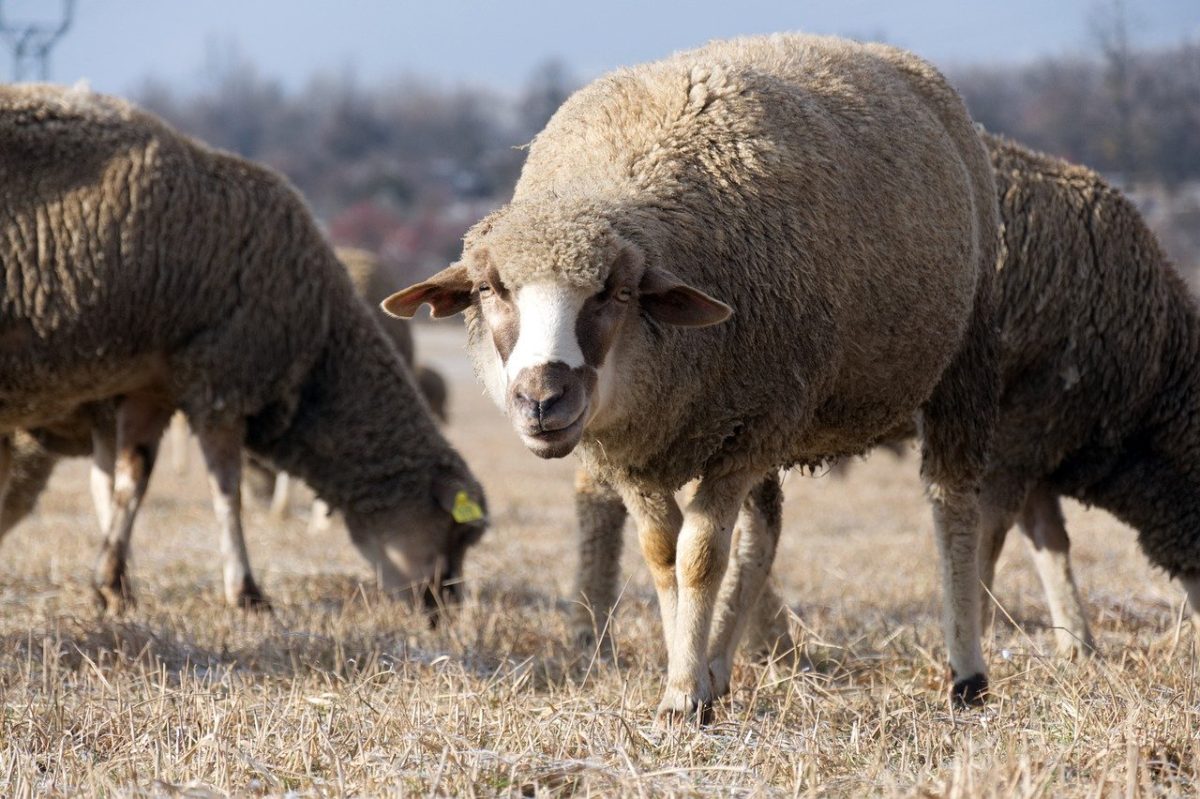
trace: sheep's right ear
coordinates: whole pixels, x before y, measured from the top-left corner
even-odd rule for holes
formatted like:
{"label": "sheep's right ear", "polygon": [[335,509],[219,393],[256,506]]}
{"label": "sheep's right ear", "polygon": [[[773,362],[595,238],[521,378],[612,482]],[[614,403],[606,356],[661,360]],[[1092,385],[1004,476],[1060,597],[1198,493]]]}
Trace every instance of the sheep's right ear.
{"label": "sheep's right ear", "polygon": [[394,317],[411,318],[422,304],[427,303],[431,306],[433,319],[451,316],[465,310],[470,304],[473,285],[466,266],[461,262],[457,262],[427,280],[404,289],[386,298],[381,304],[383,310]]}

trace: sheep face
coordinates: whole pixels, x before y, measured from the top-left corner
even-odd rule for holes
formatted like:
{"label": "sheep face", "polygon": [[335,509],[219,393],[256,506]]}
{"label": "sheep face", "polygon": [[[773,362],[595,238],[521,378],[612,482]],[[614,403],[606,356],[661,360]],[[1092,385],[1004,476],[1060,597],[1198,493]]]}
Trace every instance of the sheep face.
{"label": "sheep face", "polygon": [[539,263],[550,263],[550,268],[529,267],[531,246],[509,261],[500,247],[475,246],[457,263],[425,282],[401,291],[382,303],[386,312],[409,317],[422,302],[431,304],[435,318],[471,308],[473,356],[481,378],[493,400],[504,410],[518,435],[530,451],[543,458],[560,458],[574,450],[588,426],[602,425],[607,417],[619,413],[622,346],[640,325],[656,323],[701,327],[723,321],[731,314],[731,308],[689,286],[662,268],[647,265],[641,250],[626,241],[608,241],[587,260],[602,262],[602,268],[589,270],[578,268],[579,253],[565,268],[555,268],[552,251]]}
{"label": "sheep face", "polygon": [[466,551],[479,540],[487,526],[486,502],[481,488],[465,470],[443,468],[434,473],[428,497],[413,498],[398,509],[377,513],[346,512],[346,521],[353,543],[373,566],[384,590],[400,596],[408,596],[431,611],[456,601],[460,598],[463,561]]}

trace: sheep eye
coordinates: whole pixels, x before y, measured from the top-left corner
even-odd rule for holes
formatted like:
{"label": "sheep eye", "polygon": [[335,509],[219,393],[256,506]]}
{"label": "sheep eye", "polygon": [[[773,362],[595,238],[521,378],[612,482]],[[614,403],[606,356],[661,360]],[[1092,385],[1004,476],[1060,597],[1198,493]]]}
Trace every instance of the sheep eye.
{"label": "sheep eye", "polygon": [[492,288],[489,283],[483,282],[478,285],[476,289],[480,297],[489,296],[492,292]]}
{"label": "sheep eye", "polygon": [[624,303],[629,301],[632,297],[632,290],[626,287],[624,287],[617,290],[614,296],[617,301]]}

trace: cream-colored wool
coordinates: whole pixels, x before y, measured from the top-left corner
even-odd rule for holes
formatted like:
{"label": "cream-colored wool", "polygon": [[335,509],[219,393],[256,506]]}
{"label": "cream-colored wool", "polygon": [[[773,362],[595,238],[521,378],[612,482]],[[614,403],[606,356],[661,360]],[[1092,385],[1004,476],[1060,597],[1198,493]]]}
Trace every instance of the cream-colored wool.
{"label": "cream-colored wool", "polygon": [[[530,286],[555,285],[563,298],[590,292],[599,303],[613,274],[644,269],[642,285],[596,373],[598,405],[575,448],[592,476],[614,485],[631,506],[659,593],[670,654],[663,714],[702,711],[729,687],[727,650],[740,633],[740,611],[713,620],[713,603],[726,566],[735,518],[760,568],[778,532],[773,470],[861,452],[919,411],[922,420],[924,473],[931,487],[947,592],[945,615],[958,698],[975,699],[985,683],[978,639],[977,491],[995,410],[996,378],[990,287],[995,259],[996,203],[990,166],[961,100],[930,65],[897,49],[823,37],[783,35],[721,42],[605,76],[570,97],[535,140],[511,202],[468,232],[461,264],[388,300],[387,307],[404,314],[428,300],[440,315],[466,306],[470,349],[481,377],[497,401],[519,409],[522,396],[500,396],[513,378],[496,365],[516,329],[510,310],[496,329],[483,312]],[[674,278],[734,309],[724,323],[704,295],[669,290],[706,328],[664,323],[674,308],[650,310],[646,275],[654,275],[654,292]],[[735,563],[738,603],[752,603],[762,576]],[[701,482],[686,510],[676,507],[671,492],[694,477]],[[528,419],[542,406],[524,399]],[[482,304],[477,287],[487,284],[489,304]],[[553,443],[538,454],[562,455]]]}

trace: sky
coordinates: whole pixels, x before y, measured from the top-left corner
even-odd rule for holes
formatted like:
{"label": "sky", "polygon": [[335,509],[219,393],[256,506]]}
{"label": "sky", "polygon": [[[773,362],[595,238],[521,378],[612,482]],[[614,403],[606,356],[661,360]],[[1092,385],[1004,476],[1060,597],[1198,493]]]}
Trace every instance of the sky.
{"label": "sky", "polygon": [[[980,62],[1019,62],[1088,50],[1093,40],[1091,20],[1114,0],[916,0],[774,0],[427,0],[420,2],[366,0],[78,0],[74,24],[53,52],[50,78],[64,83],[84,79],[101,92],[130,93],[150,77],[186,91],[202,87],[214,53],[237,52],[257,65],[261,73],[298,89],[316,72],[350,71],[368,84],[411,74],[449,85],[466,84],[515,91],[539,64],[553,57],[563,60],[579,78],[587,79],[619,65],[651,60],[714,38],[787,30],[802,30],[884,40],[909,48],[944,67]],[[1200,40],[1200,0],[1126,0],[1132,44],[1147,48]],[[56,18],[61,0],[0,0],[4,22]],[[0,78],[12,75],[11,56],[0,50]]]}

